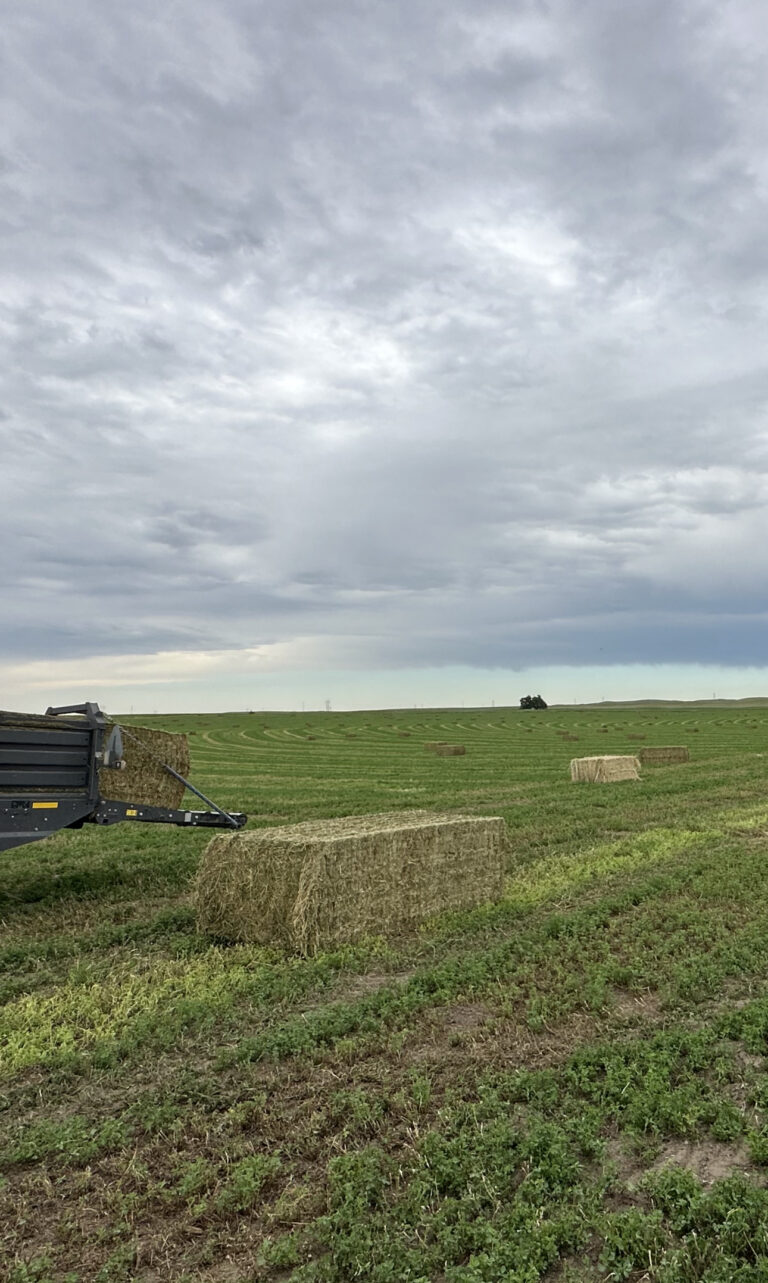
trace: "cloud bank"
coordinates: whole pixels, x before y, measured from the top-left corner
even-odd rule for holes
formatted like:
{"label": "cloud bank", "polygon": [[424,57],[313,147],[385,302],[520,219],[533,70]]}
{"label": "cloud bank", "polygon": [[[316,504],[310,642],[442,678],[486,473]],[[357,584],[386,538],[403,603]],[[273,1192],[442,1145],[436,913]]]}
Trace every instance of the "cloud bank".
{"label": "cloud bank", "polygon": [[3,287],[0,293],[0,443],[2,447],[0,689],[39,671],[73,684],[83,674],[174,672],[201,680],[223,668],[405,670],[455,665],[486,669],[663,663],[763,666],[766,654],[768,445],[768,285],[765,21],[757,3],[652,0],[644,6],[540,0],[513,6],[483,0],[376,5],[358,0],[230,0],[172,6],[37,2],[10,16],[4,30],[5,102],[0,121]]}

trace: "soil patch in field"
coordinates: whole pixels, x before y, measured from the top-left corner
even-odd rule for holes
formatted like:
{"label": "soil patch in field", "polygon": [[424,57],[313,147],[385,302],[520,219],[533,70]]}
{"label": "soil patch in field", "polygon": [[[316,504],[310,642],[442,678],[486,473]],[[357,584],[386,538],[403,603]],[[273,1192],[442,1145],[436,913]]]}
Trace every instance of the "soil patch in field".
{"label": "soil patch in field", "polygon": [[746,1146],[738,1142],[730,1143],[711,1141],[696,1142],[676,1139],[666,1144],[661,1153],[648,1170],[655,1172],[673,1166],[685,1168],[692,1172],[703,1185],[710,1185],[738,1173],[755,1173],[756,1169],[752,1163]]}
{"label": "soil patch in field", "polygon": [[689,1171],[706,1187],[737,1173],[743,1173],[762,1177],[751,1160],[747,1146],[742,1141],[722,1142],[708,1139],[696,1141],[676,1138],[665,1143],[656,1157],[649,1163],[629,1147],[625,1139],[612,1137],[606,1144],[606,1159],[614,1165],[620,1179],[630,1191],[636,1190],[643,1178],[649,1174],[659,1172],[671,1167],[683,1168]]}
{"label": "soil patch in field", "polygon": [[629,1019],[639,1017],[645,1019],[658,1019],[661,1013],[662,1006],[660,997],[656,992],[635,993],[622,989],[614,989],[612,1009],[617,1016]]}

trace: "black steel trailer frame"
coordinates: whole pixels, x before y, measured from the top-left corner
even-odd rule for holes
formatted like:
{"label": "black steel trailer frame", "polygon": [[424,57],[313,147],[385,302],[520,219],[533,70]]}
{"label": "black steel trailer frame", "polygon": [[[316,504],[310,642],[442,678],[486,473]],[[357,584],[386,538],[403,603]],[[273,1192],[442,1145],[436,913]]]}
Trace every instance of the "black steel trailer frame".
{"label": "black steel trailer frame", "polygon": [[109,825],[125,821],[192,827],[240,829],[247,821],[247,815],[227,812],[212,802],[172,768],[159,763],[212,810],[178,810],[101,798],[99,770],[122,768],[122,736],[136,738],[129,729],[114,725],[111,730],[97,703],[48,708],[45,716],[0,712],[0,852],[42,839],[64,828],[79,829],[86,823]]}

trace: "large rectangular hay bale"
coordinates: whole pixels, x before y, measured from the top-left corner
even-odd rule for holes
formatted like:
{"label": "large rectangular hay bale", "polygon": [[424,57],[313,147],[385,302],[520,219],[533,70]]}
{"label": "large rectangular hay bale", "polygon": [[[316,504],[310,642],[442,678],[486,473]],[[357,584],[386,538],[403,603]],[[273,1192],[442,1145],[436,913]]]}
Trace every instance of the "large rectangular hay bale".
{"label": "large rectangular hay bale", "polygon": [[307,955],[368,936],[392,936],[446,910],[470,908],[501,897],[507,841],[504,819],[413,811],[365,816],[355,816],[216,836],[205,848],[195,886],[198,929],[226,939],[266,945],[275,943]]}
{"label": "large rectangular hay bale", "polygon": [[180,806],[185,792],[185,786],[164,770],[161,763],[166,763],[185,777],[189,777],[190,759],[187,735],[169,733],[164,731],[131,725],[123,728],[123,756],[127,766],[122,771],[108,768],[99,770],[99,784],[102,797],[109,800],[132,802],[175,809]]}
{"label": "large rectangular hay bale", "polygon": [[570,764],[571,780],[577,782],[612,782],[624,780],[638,780],[640,764],[637,757],[624,755],[606,755],[585,757],[572,760]]}
{"label": "large rectangular hay bale", "polygon": [[466,746],[457,744],[439,743],[433,746],[433,751],[436,755],[441,757],[460,756],[466,755]]}
{"label": "large rectangular hay bale", "polygon": [[688,748],[684,746],[649,746],[640,750],[639,756],[642,764],[672,764],[688,762],[690,757]]}

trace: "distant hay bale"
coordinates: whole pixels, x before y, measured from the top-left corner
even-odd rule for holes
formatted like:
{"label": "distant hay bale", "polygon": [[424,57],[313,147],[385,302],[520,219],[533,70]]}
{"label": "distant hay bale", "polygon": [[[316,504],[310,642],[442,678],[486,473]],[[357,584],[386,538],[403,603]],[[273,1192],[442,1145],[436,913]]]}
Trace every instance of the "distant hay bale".
{"label": "distant hay bale", "polygon": [[368,936],[393,935],[443,911],[474,907],[501,897],[507,840],[503,819],[413,811],[366,816],[356,816],[216,836],[206,847],[195,883],[198,930],[230,940],[266,945],[277,943],[292,951],[309,954]]}
{"label": "distant hay bale", "polygon": [[568,733],[564,733],[562,737],[564,741],[571,742],[579,742],[580,736]]}
{"label": "distant hay bale", "polygon": [[124,728],[123,743],[123,755],[126,765],[125,770],[99,769],[99,784],[101,795],[105,799],[178,809],[186,790],[183,785],[163,769],[163,762],[187,778],[190,771],[190,753],[186,735],[169,733],[164,731],[131,725]]}
{"label": "distant hay bale", "polygon": [[455,744],[445,744],[437,744],[433,751],[436,755],[441,757],[460,756],[465,755],[467,751],[465,745]]}
{"label": "distant hay bale", "polygon": [[689,751],[686,746],[649,746],[640,750],[639,756],[643,765],[650,764],[674,764],[688,762],[690,757]]}
{"label": "distant hay bale", "polygon": [[643,734],[635,733],[628,733],[625,738],[629,741],[644,741],[647,737]]}
{"label": "distant hay bale", "polygon": [[410,738],[411,734],[410,732],[402,731],[398,731],[398,738]]}
{"label": "distant hay bale", "polygon": [[612,782],[624,780],[638,780],[640,764],[637,757],[622,755],[610,755],[606,756],[595,756],[573,759],[570,764],[571,779],[575,782]]}

